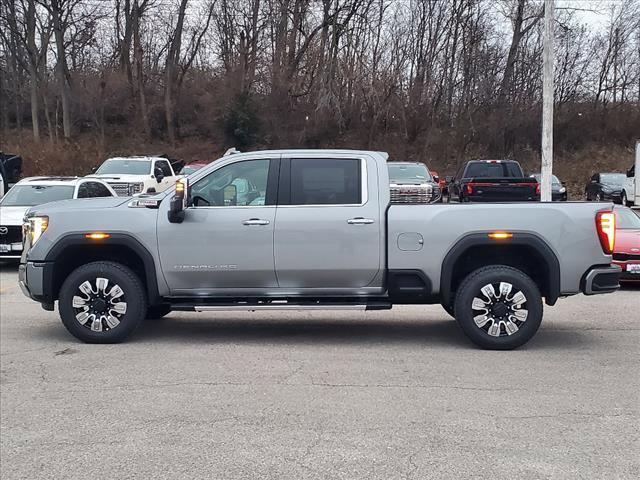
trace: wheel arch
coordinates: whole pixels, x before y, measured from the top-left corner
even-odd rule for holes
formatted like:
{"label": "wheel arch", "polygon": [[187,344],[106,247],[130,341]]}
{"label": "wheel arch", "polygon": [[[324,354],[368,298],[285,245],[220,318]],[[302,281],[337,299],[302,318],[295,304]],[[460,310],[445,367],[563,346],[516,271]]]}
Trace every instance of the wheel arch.
{"label": "wheel arch", "polygon": [[501,264],[520,269],[534,280],[545,298],[545,302],[549,305],[554,305],[560,295],[560,266],[557,256],[546,242],[535,234],[526,232],[514,232],[512,237],[506,240],[496,240],[489,238],[488,231],[472,233],[463,237],[449,250],[444,259],[441,267],[440,292],[443,304],[451,301],[457,287],[466,276],[473,271],[484,266]]}
{"label": "wheel arch", "polygon": [[154,305],[160,302],[155,264],[153,257],[146,247],[131,235],[123,233],[110,233],[108,238],[99,241],[87,239],[84,234],[69,234],[58,240],[45,257],[45,265],[49,266],[45,281],[51,302],[58,299],[61,286],[70,273],[78,267],[89,262],[105,260],[112,261],[128,266],[139,276],[144,285],[149,304]]}

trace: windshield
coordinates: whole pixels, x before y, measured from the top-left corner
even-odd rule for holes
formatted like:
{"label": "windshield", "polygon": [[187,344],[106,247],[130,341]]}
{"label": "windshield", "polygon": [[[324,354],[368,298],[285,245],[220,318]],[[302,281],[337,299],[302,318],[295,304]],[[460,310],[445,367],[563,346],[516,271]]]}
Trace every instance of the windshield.
{"label": "windshield", "polygon": [[469,163],[463,176],[465,178],[519,178],[524,176],[519,165],[515,162],[483,162],[471,162]]}
{"label": "windshield", "polygon": [[640,217],[630,209],[616,209],[617,229],[640,229]]}
{"label": "windshield", "polygon": [[398,181],[402,182],[407,181],[418,183],[421,183],[427,181],[431,181],[431,176],[425,165],[396,165],[388,164],[389,176],[392,181]]}
{"label": "windshield", "polygon": [[626,174],[618,173],[605,173],[600,175],[601,183],[607,184],[618,185],[622,186],[626,179]]}
{"label": "windshield", "polygon": [[151,160],[139,160],[117,159],[110,159],[105,161],[95,173],[98,174],[113,174],[136,175],[146,175],[150,174],[151,168]]}
{"label": "windshield", "polygon": [[69,199],[73,198],[74,186],[62,185],[14,185],[5,196],[0,203],[3,206],[35,206],[50,202]]}

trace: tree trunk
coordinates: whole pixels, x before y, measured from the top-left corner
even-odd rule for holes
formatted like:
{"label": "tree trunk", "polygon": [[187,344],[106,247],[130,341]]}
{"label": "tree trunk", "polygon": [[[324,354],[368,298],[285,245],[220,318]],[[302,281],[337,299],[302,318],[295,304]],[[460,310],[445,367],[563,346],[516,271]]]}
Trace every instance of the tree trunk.
{"label": "tree trunk", "polygon": [[177,138],[176,127],[176,120],[174,110],[178,64],[180,56],[181,44],[185,13],[188,0],[181,0],[176,26],[170,44],[165,67],[165,89],[164,96],[165,116],[167,127],[168,136],[171,143],[175,144]]}
{"label": "tree trunk", "polygon": [[61,91],[63,134],[66,140],[71,139],[71,91],[69,75],[66,52],[64,40],[64,35],[66,28],[62,21],[61,5],[60,0],[51,0],[51,7],[50,11],[52,16],[57,56],[57,62],[55,72]]}

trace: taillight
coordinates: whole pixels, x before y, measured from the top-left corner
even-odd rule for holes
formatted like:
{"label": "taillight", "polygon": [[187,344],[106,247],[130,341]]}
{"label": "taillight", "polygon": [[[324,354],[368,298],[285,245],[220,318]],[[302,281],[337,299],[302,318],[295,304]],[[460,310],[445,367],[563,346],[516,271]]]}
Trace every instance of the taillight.
{"label": "taillight", "polygon": [[610,211],[601,211],[596,214],[596,226],[599,239],[603,250],[605,254],[613,254],[615,243],[615,231],[616,225],[614,212]]}
{"label": "taillight", "polygon": [[537,183],[536,186],[536,194],[539,195],[541,194],[541,187],[540,183]]}
{"label": "taillight", "polygon": [[472,183],[468,183],[467,185],[466,183],[466,190],[467,194],[472,195],[473,193],[473,185]]}

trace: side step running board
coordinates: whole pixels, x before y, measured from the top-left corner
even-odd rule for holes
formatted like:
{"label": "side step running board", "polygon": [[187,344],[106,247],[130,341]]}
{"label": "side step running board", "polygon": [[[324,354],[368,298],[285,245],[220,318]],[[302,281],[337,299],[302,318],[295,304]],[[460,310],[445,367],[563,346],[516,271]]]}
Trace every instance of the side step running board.
{"label": "side step running board", "polygon": [[268,301],[249,302],[245,301],[233,302],[180,302],[171,304],[171,310],[176,311],[193,311],[197,312],[220,311],[266,311],[289,310],[357,310],[361,311],[390,309],[393,305],[387,301],[362,301],[361,298],[359,302],[311,301],[282,301],[278,300]]}

